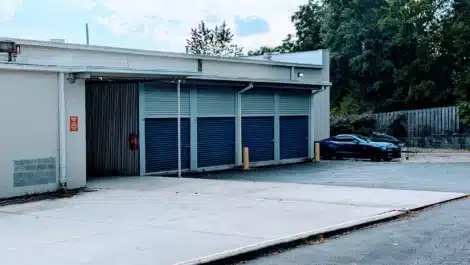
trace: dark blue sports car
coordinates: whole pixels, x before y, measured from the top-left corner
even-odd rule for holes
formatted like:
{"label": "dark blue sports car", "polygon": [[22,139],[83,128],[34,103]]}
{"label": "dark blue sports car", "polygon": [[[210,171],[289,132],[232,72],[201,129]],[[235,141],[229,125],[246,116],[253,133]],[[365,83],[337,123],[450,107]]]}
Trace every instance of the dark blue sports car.
{"label": "dark blue sports car", "polygon": [[320,155],[326,159],[341,159],[346,157],[353,158],[361,158],[370,159],[374,161],[389,161],[393,159],[401,157],[401,147],[396,144],[388,142],[382,142],[372,141],[369,139],[360,135],[352,134],[342,134],[320,141]]}

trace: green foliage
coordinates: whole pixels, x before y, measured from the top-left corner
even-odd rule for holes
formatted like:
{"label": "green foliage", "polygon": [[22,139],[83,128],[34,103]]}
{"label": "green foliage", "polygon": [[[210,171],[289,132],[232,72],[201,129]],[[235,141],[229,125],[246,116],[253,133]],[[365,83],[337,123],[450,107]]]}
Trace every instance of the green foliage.
{"label": "green foliage", "polygon": [[330,124],[331,135],[335,135],[348,133],[359,134],[369,136],[375,131],[376,121],[371,114],[364,114],[362,115],[340,116],[332,116]]}
{"label": "green foliage", "polygon": [[470,0],[325,0],[321,1],[310,0],[294,13],[292,18],[296,31],[293,38],[292,34],[277,47],[262,47],[257,54],[273,52],[292,52],[328,48],[331,53],[331,80],[333,84],[331,91],[332,110],[335,115],[349,115],[353,113],[379,112],[456,105],[457,100],[470,100]]}
{"label": "green foliage", "polygon": [[405,127],[407,120],[406,115],[400,114],[396,116],[395,116],[393,120],[389,126],[388,127],[386,133],[392,136],[399,138],[403,138],[407,137],[407,131]]}
{"label": "green foliage", "polygon": [[468,126],[470,126],[470,102],[463,102],[459,104],[459,113],[460,119],[463,125]]}
{"label": "green foliage", "polygon": [[189,53],[194,54],[230,57],[239,56],[243,54],[243,49],[235,44],[231,43],[233,39],[234,35],[228,27],[225,21],[219,26],[217,26],[213,29],[207,27],[204,21],[201,21],[197,28],[192,28],[190,38],[186,40]]}

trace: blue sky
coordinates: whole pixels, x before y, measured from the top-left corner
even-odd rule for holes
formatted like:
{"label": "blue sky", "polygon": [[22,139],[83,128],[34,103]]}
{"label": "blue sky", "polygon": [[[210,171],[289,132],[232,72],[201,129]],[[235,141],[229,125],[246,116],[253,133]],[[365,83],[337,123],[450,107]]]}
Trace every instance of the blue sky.
{"label": "blue sky", "polygon": [[0,36],[33,39],[47,40],[53,38],[65,38],[67,42],[76,43],[85,43],[85,24],[89,23],[91,44],[110,46],[149,49],[180,52],[184,51],[185,40],[191,27],[195,27],[199,21],[203,20],[213,25],[226,21],[236,35],[235,42],[247,50],[256,48],[262,45],[276,45],[289,33],[293,33],[293,26],[290,21],[290,17],[300,4],[305,4],[309,0],[200,0],[196,1],[186,0],[82,0],[1,0],[0,15]]}

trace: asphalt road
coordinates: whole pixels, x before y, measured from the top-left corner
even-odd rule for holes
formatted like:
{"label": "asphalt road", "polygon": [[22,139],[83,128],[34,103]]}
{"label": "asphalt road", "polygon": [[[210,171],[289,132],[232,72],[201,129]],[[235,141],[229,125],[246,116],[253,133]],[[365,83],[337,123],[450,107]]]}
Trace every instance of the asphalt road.
{"label": "asphalt road", "polygon": [[470,264],[470,200],[468,199],[443,205],[421,213],[416,217],[406,220],[387,223],[371,229],[357,231],[345,236],[329,240],[322,244],[302,247],[288,251],[247,262],[247,265],[328,265],[336,264],[341,265],[433,265],[441,264],[450,265],[463,265]]}
{"label": "asphalt road", "polygon": [[363,161],[358,162],[350,160],[344,161],[325,161],[318,164],[305,164],[267,168],[255,169],[249,172],[224,172],[213,174],[206,173],[195,177],[251,181],[266,181],[300,183],[305,183],[321,185],[356,186],[362,187],[438,191],[470,193],[470,163],[428,163],[418,164],[416,163],[404,164],[396,162],[386,163],[379,163]]}
{"label": "asphalt road", "polygon": [[[442,205],[422,212],[415,217],[405,220],[390,222],[371,229],[361,230],[333,239],[329,239],[326,243],[302,247],[250,261],[245,264],[254,265],[312,265],[317,264],[328,265],[332,264],[357,265],[422,265],[449,264],[462,265],[470,264],[470,198]],[[470,193],[470,163],[435,163],[413,164],[357,162],[353,161],[328,161],[317,164],[308,164],[284,167],[259,169],[249,172],[232,172],[214,175],[204,175],[200,177],[239,180],[287,182],[380,188],[459,192]]]}

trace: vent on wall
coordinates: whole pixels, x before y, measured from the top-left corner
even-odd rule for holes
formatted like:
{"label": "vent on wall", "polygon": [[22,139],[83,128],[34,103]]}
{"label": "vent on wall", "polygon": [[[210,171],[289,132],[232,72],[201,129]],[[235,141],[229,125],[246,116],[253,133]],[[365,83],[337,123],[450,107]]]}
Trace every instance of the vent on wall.
{"label": "vent on wall", "polygon": [[23,160],[19,160],[13,161],[14,170],[13,177],[14,187],[19,187],[39,185],[54,183],[56,182],[57,175],[56,158],[54,157],[48,157],[46,158],[31,159]]}

